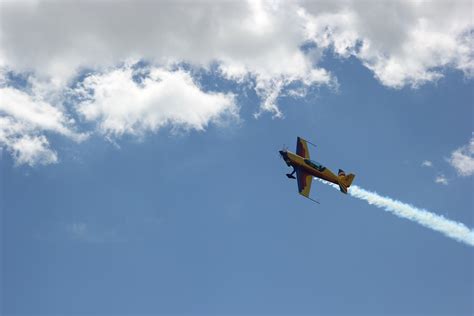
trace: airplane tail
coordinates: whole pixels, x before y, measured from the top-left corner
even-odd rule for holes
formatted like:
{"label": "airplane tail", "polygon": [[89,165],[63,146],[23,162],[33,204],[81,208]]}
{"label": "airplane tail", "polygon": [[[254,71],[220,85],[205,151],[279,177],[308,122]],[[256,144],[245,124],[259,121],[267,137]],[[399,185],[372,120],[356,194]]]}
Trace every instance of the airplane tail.
{"label": "airplane tail", "polygon": [[346,175],[344,171],[341,169],[339,169],[338,176],[338,182],[340,189],[340,191],[346,194],[347,194],[348,190],[348,189],[352,183],[354,178],[355,178],[355,175],[353,174]]}

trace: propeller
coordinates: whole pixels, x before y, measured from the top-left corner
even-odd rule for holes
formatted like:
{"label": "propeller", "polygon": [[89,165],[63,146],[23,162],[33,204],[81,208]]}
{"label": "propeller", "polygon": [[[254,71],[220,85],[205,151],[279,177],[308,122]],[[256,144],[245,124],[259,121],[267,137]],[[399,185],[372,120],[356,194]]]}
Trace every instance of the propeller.
{"label": "propeller", "polygon": [[277,151],[277,158],[280,159],[281,157],[280,151],[287,151],[288,149],[288,147],[284,144],[283,143],[282,149]]}

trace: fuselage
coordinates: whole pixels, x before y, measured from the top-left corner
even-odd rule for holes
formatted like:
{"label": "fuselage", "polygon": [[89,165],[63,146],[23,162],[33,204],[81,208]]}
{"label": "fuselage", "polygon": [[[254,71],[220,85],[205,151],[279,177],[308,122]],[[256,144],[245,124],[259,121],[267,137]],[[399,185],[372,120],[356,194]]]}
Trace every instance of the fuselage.
{"label": "fuselage", "polygon": [[338,177],[330,170],[317,162],[313,161],[309,159],[306,159],[294,153],[285,150],[284,152],[283,150],[279,152],[286,164],[295,168],[295,170],[299,169],[313,176],[330,182],[335,184],[339,184]]}

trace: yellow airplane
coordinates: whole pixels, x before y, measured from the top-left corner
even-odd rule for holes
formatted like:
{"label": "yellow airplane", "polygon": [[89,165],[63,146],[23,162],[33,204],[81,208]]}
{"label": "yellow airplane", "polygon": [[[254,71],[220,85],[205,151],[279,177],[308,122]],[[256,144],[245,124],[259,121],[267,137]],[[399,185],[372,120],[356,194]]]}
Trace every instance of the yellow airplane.
{"label": "yellow airplane", "polygon": [[309,143],[314,146],[315,145],[297,136],[296,154],[285,150],[278,151],[287,165],[293,167],[293,172],[285,175],[289,178],[295,179],[295,172],[298,185],[298,190],[300,194],[307,198],[317,202],[309,197],[313,176],[335,184],[339,186],[341,192],[347,194],[347,191],[356,175],[352,174],[346,175],[344,171],[340,168],[337,176],[327,168],[317,162],[310,159],[307,143]]}

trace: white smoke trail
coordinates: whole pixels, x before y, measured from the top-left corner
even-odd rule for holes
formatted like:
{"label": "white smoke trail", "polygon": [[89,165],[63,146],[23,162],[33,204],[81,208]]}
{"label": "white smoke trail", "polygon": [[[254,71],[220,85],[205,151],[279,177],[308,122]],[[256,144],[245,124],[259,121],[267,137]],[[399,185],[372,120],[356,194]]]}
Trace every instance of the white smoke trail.
{"label": "white smoke trail", "polygon": [[[369,204],[374,205],[387,211],[392,213],[397,216],[403,218],[419,223],[421,225],[434,230],[440,232],[446,236],[471,246],[474,246],[474,230],[470,229],[462,223],[450,220],[444,217],[402,202],[386,197],[381,196],[374,192],[370,192],[355,185],[350,187],[349,191],[349,195],[368,202]],[[340,189],[337,185],[318,179],[320,181],[330,185],[335,188]]]}

